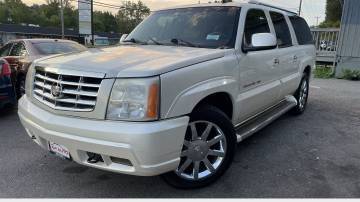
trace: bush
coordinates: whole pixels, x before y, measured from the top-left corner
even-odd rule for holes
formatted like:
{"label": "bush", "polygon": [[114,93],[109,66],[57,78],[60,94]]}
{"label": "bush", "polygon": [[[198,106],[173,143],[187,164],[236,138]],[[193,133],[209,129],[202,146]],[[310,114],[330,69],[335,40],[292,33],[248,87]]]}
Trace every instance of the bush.
{"label": "bush", "polygon": [[360,70],[352,70],[348,69],[344,69],[342,70],[343,76],[343,78],[349,80],[360,80]]}
{"label": "bush", "polygon": [[326,66],[323,66],[317,65],[313,73],[315,78],[332,78],[334,76],[331,68],[330,68]]}

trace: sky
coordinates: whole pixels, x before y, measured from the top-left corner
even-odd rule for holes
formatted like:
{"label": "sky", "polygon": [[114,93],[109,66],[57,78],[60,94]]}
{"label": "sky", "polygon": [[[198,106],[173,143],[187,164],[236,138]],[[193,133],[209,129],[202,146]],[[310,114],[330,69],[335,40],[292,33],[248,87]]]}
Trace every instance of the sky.
{"label": "sky", "polygon": [[[305,18],[309,25],[316,25],[321,22],[325,19],[325,10],[326,0],[303,0],[303,4],[302,9],[301,16]],[[170,6],[191,4],[198,3],[199,0],[142,0],[151,10],[155,10],[161,8],[165,8]],[[294,11],[298,12],[299,4],[300,0],[259,0],[259,1],[282,7]],[[117,5],[121,5],[122,0],[97,0],[97,2],[101,2],[109,4]],[[40,4],[45,3],[45,0],[23,0],[24,3],[31,5],[35,3]],[[96,10],[107,10],[113,12],[117,11],[114,9],[98,7],[95,7]],[[209,2],[209,0],[200,0],[200,2],[203,3]],[[133,0],[131,1],[137,2],[137,0]],[[238,0],[233,0],[236,1]]]}

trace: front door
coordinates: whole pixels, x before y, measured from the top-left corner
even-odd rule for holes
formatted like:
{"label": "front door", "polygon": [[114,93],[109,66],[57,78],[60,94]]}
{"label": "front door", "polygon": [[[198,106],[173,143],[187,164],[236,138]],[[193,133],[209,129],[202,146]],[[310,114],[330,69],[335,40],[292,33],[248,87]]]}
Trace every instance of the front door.
{"label": "front door", "polygon": [[[238,121],[239,123],[263,111],[269,107],[276,104],[279,100],[279,96],[281,85],[279,78],[278,69],[280,64],[276,48],[270,50],[253,51],[243,54],[240,58],[239,64],[240,72],[240,93],[237,99],[239,108],[239,117]],[[245,24],[243,40],[243,46],[251,46],[251,38],[253,34],[260,33],[271,33],[269,24],[269,20],[264,11],[259,9],[250,9],[247,13]]]}

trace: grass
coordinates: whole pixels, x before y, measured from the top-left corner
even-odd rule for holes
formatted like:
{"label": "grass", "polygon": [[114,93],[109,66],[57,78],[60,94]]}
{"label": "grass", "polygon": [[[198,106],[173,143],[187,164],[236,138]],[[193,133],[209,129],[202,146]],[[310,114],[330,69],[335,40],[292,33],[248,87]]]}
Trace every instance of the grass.
{"label": "grass", "polygon": [[343,72],[343,78],[348,80],[359,81],[360,79],[360,70],[353,70],[347,69],[343,69],[342,74]]}
{"label": "grass", "polygon": [[314,77],[317,78],[322,78],[324,79],[333,78],[334,76],[332,69],[333,68],[323,65],[317,65],[313,72]]}

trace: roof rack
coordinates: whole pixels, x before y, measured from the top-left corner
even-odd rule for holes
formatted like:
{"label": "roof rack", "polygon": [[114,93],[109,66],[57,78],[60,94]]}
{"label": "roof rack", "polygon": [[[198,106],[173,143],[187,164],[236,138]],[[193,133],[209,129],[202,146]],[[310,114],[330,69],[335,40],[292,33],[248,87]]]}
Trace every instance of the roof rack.
{"label": "roof rack", "polygon": [[273,8],[287,12],[297,15],[298,15],[296,12],[288,10],[288,9],[283,8],[279,7],[269,4],[263,3],[255,0],[252,0],[248,1],[248,3],[253,4],[265,6],[272,8]]}

